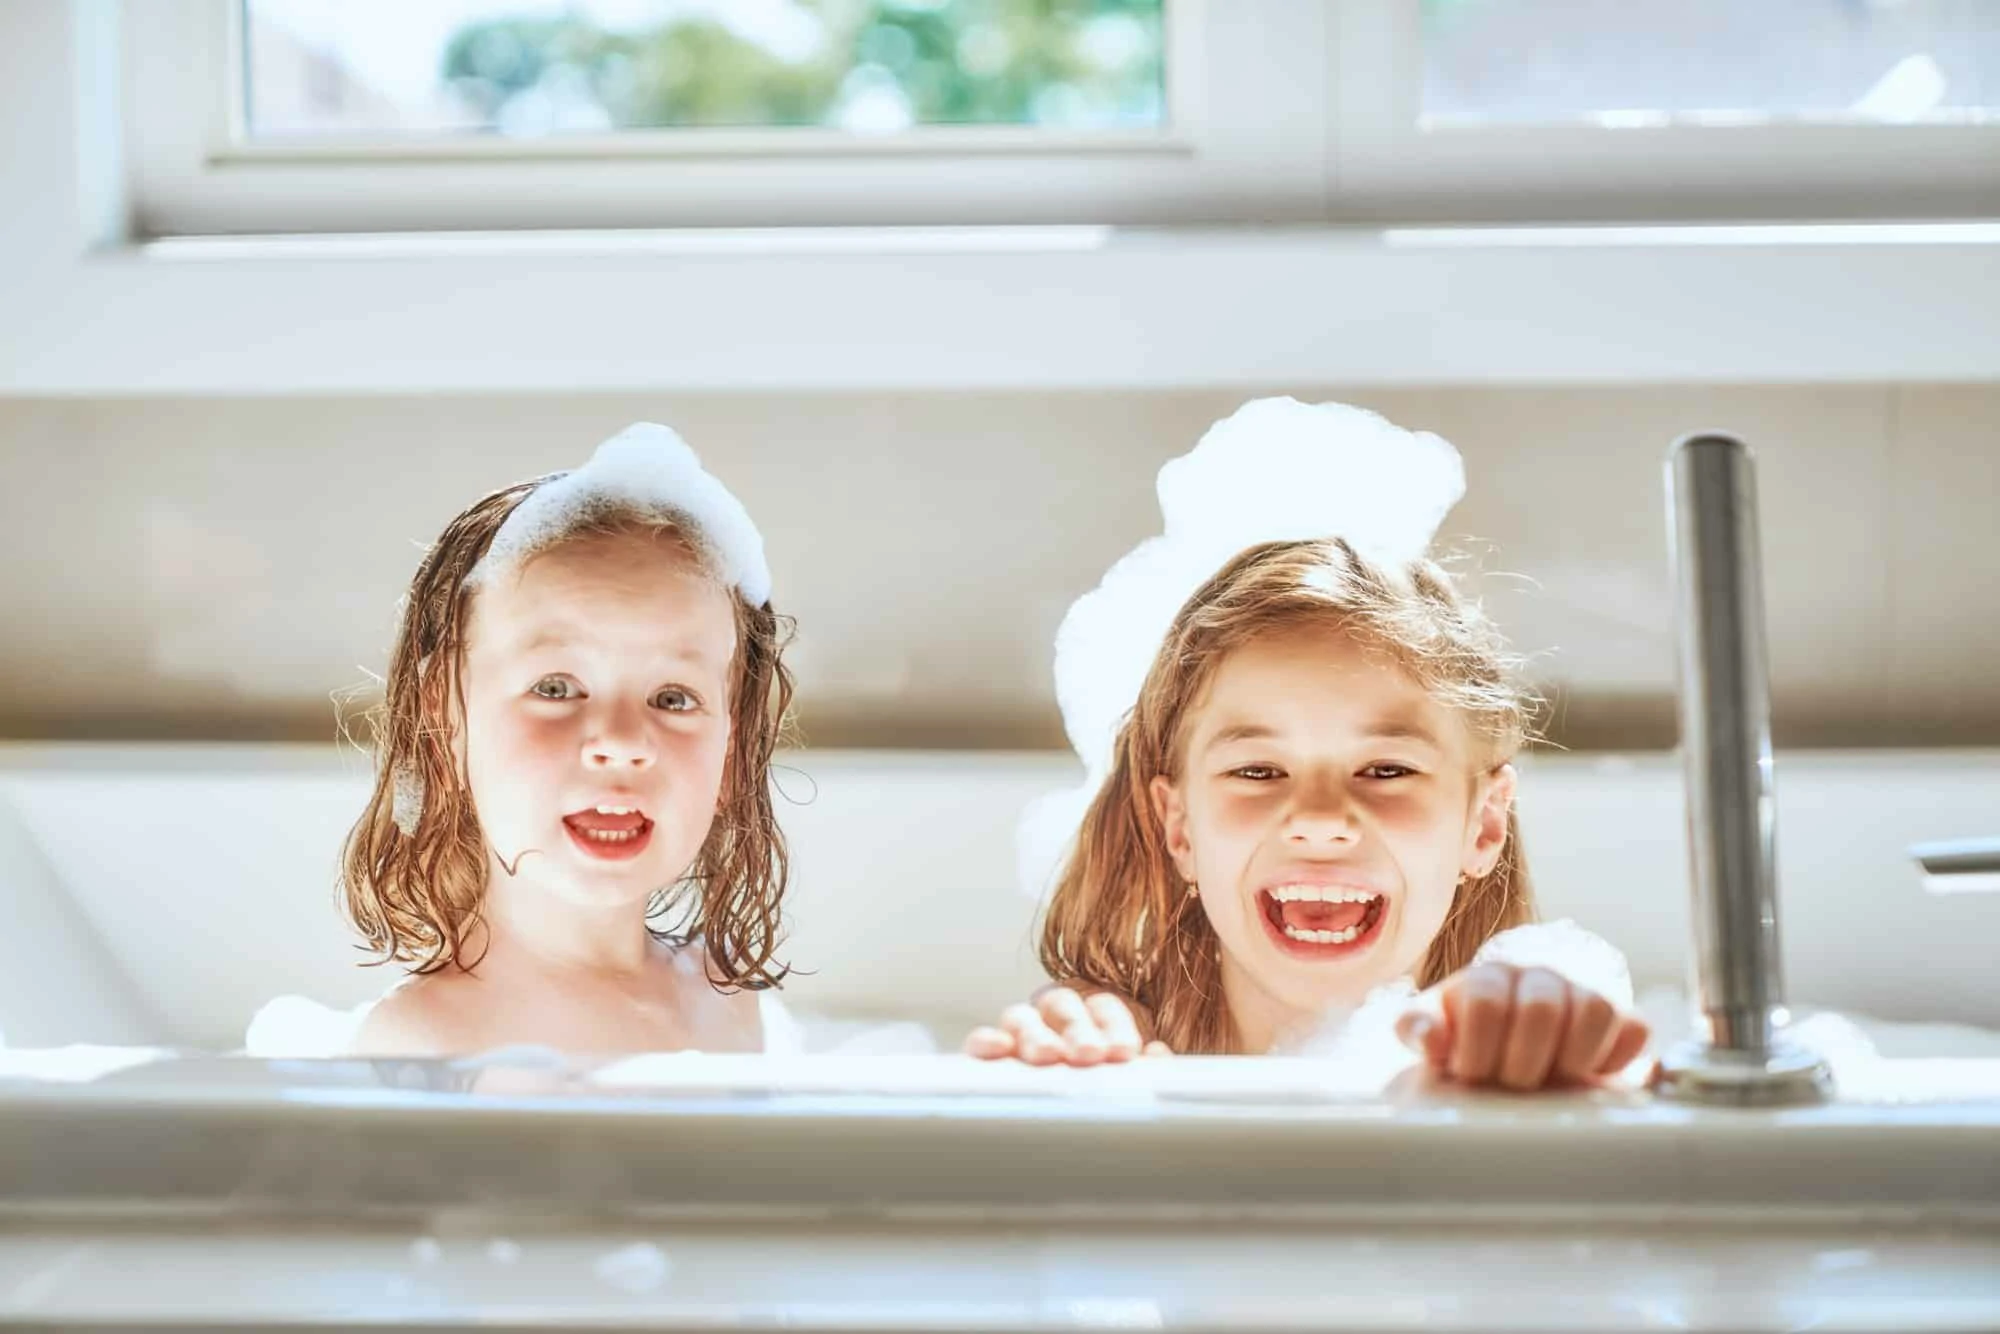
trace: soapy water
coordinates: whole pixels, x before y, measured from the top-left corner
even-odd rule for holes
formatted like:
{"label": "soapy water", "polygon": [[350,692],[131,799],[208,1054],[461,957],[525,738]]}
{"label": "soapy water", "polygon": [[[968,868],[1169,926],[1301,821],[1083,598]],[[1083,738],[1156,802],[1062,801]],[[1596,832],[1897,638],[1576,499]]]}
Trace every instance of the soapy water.
{"label": "soapy water", "polygon": [[[1416,999],[1413,985],[1404,980],[1380,987],[1353,1009],[1330,1011],[1315,1029],[1287,1036],[1270,1054],[1330,1057],[1356,1080],[1379,1088],[1410,1066],[1415,1058],[1394,1035],[1395,1020]],[[918,1022],[842,1021],[812,1014],[797,1015],[772,991],[758,994],[767,1055],[784,1056],[838,1052],[858,1057],[919,1055],[955,1050],[959,1035],[937,1035]],[[1496,936],[1480,951],[1479,959],[1549,967],[1625,1006],[1632,1004],[1632,987],[1622,956],[1597,937],[1565,920],[1517,927]],[[268,1059],[333,1057],[343,1054],[377,1000],[340,1010],[301,996],[287,994],[265,1004],[251,1021],[245,1036],[243,1054]]]}
{"label": "soapy water", "polygon": [[[919,1023],[846,1020],[795,1012],[772,990],[757,993],[766,1054],[781,1056],[838,1052],[860,1055],[908,1055],[932,1053],[940,1049],[935,1036]],[[343,1010],[299,995],[283,995],[261,1006],[246,1028],[242,1054],[265,1059],[310,1059],[343,1055],[380,997]]]}

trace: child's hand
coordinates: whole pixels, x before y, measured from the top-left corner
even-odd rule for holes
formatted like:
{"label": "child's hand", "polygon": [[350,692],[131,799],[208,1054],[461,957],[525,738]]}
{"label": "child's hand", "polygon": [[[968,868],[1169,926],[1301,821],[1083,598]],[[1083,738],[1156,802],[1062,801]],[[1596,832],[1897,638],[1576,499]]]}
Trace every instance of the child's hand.
{"label": "child's hand", "polygon": [[1620,1071],[1640,1054],[1650,1034],[1645,1022],[1546,968],[1483,962],[1453,975],[1437,986],[1398,1020],[1397,1035],[1441,1075],[1468,1085],[1496,1084],[1517,1091],[1589,1083]]}
{"label": "child's hand", "polygon": [[984,1060],[1018,1059],[1029,1064],[1086,1066],[1170,1054],[1164,1043],[1144,1041],[1132,1005],[1110,991],[1083,996],[1070,987],[1057,986],[1039,992],[1032,1002],[1014,1005],[1003,1012],[998,1026],[977,1027],[966,1039],[964,1052]]}

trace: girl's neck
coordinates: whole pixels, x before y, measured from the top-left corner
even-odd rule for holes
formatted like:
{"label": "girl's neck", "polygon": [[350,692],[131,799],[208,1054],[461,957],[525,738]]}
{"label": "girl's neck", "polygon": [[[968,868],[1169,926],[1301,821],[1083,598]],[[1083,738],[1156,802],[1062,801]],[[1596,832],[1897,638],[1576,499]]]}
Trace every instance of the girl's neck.
{"label": "girl's neck", "polygon": [[646,901],[600,906],[575,903],[548,887],[495,871],[489,874],[484,910],[485,950],[501,959],[519,958],[551,971],[633,977],[643,971],[654,956],[654,942],[645,925]]}
{"label": "girl's neck", "polygon": [[1224,953],[1221,962],[1221,991],[1229,1022],[1227,1030],[1234,1054],[1263,1055],[1270,1051],[1280,1036],[1291,1032],[1307,1021],[1308,1016],[1283,1003],[1259,985]]}
{"label": "girl's neck", "polygon": [[1320,1009],[1299,1009],[1274,996],[1242,970],[1238,969],[1225,952],[1221,961],[1221,990],[1229,1021],[1227,1032],[1234,1054],[1266,1055],[1280,1044],[1310,1036],[1339,1006],[1338,1001]]}

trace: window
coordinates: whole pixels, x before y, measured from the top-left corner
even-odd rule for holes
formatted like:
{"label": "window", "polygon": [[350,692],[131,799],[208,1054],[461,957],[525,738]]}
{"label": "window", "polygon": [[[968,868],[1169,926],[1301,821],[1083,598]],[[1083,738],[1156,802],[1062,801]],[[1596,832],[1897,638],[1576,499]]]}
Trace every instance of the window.
{"label": "window", "polygon": [[1986,0],[1678,0],[1670,4],[1564,0],[1428,0],[1422,5],[1422,121],[1428,125],[1550,124],[1582,121],[1614,129],[1679,123],[1741,125],[1795,122],[1909,124],[1976,123],[2000,118],[2000,7]]}
{"label": "window", "polygon": [[780,0],[690,3],[662,0],[514,3],[503,0],[427,0],[390,7],[311,0],[243,0],[242,133],[253,143],[345,136],[389,140],[482,133],[516,141],[568,135],[710,128],[823,128],[856,135],[895,134],[926,126],[1003,125],[1058,130],[1155,129],[1166,122],[1162,0],[1099,0],[1055,6],[1033,0],[992,0],[979,4],[902,0],[826,5]]}
{"label": "window", "polygon": [[139,234],[1026,223],[1650,222],[1981,217],[2000,211],[2000,5],[1983,0],[1087,0],[382,0],[126,0],[126,144],[135,229]]}

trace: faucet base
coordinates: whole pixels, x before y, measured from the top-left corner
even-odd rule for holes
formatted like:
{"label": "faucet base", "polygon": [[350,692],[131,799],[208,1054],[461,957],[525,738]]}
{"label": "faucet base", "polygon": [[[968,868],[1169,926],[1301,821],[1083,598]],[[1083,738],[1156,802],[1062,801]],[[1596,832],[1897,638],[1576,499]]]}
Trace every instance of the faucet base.
{"label": "faucet base", "polygon": [[1766,1049],[1749,1051],[1715,1047],[1699,1039],[1684,1043],[1663,1054],[1651,1086],[1655,1095],[1667,1100],[1704,1105],[1746,1108],[1812,1104],[1828,1101],[1834,1092],[1830,1066],[1817,1053],[1781,1039]]}

